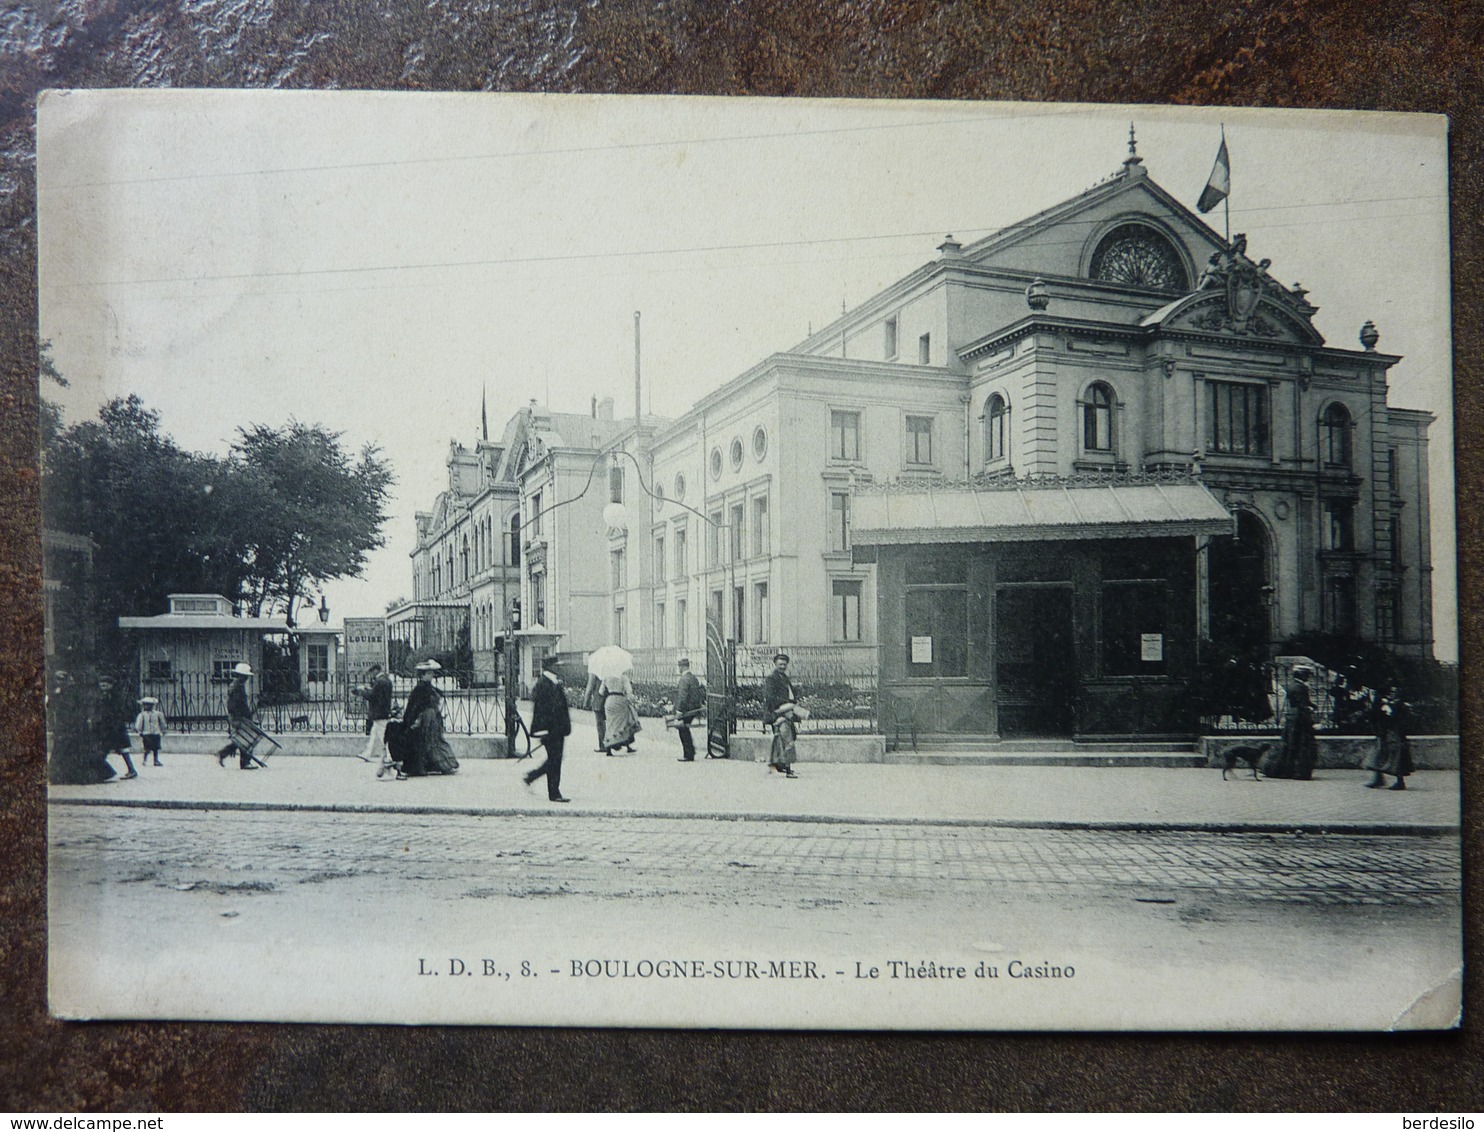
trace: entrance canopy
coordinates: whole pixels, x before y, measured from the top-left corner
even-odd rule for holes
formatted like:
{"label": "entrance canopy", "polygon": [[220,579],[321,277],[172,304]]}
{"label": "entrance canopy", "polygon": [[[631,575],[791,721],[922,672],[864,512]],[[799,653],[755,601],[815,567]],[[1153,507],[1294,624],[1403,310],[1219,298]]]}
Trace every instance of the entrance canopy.
{"label": "entrance canopy", "polygon": [[1085,539],[1157,538],[1200,535],[1233,535],[1234,519],[1206,487],[1198,482],[1101,484],[1062,483],[1046,485],[1022,482],[984,488],[903,484],[859,491],[852,500],[852,542],[858,546]]}

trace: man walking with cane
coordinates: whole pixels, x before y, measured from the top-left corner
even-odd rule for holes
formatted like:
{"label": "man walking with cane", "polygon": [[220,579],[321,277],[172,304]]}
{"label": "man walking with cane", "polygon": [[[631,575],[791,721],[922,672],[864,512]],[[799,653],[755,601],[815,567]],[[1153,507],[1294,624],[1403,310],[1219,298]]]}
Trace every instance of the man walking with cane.
{"label": "man walking with cane", "polygon": [[560,793],[560,777],[564,743],[571,730],[569,711],[565,691],[556,672],[557,662],[555,656],[548,656],[542,662],[542,673],[532,690],[533,711],[531,729],[531,737],[540,739],[548,755],[542,766],[524,776],[525,785],[530,788],[537,778],[546,777],[549,801],[557,803],[566,803],[571,801]]}

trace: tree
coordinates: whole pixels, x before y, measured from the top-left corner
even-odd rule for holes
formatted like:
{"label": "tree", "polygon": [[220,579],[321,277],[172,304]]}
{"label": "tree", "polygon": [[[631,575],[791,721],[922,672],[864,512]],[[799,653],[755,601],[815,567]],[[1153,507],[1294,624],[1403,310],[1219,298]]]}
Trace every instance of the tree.
{"label": "tree", "polygon": [[48,526],[90,537],[95,543],[92,617],[98,633],[98,645],[105,661],[115,658],[121,644],[117,623],[118,616],[162,612],[170,592],[213,592],[236,596],[246,570],[222,524],[216,488],[230,478],[223,461],[182,451],[159,428],[159,414],[145,408],[137,395],[108,402],[97,419],[64,429],[56,417],[47,431],[43,465],[43,504]]}
{"label": "tree", "polygon": [[233,527],[239,531],[247,569],[246,588],[254,615],[266,608],[282,608],[292,628],[300,603],[334,577],[361,577],[368,553],[386,544],[381,529],[387,519],[387,498],[395,477],[375,446],[366,445],[355,459],[342,447],[341,434],[293,420],[278,430],[260,424],[241,430],[232,451],[236,483],[234,505],[240,510]]}

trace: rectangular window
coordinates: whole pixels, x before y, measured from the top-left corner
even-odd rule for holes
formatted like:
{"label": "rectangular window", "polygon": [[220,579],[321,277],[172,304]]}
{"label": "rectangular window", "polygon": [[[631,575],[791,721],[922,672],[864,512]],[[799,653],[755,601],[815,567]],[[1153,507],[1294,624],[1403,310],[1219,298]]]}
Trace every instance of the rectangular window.
{"label": "rectangular window", "polygon": [[850,550],[850,497],[848,492],[830,492],[829,542],[830,552],[844,552]]}
{"label": "rectangular window", "polygon": [[898,320],[895,315],[885,320],[884,329],[884,356],[888,359],[895,359],[898,354]]}
{"label": "rectangular window", "polygon": [[530,611],[533,618],[533,624],[548,625],[546,605],[546,575],[543,573],[532,579],[532,594],[534,605],[534,609]]}
{"label": "rectangular window", "polygon": [[306,646],[306,678],[309,683],[324,683],[328,681],[329,675],[329,645],[320,643],[311,643]]}
{"label": "rectangular window", "polygon": [[1348,501],[1331,500],[1325,503],[1325,549],[1331,551],[1347,552],[1354,550],[1353,523],[1353,504]]}
{"label": "rectangular window", "polygon": [[1166,632],[1168,588],[1162,579],[1104,583],[1101,592],[1102,657],[1104,675],[1165,674]]}
{"label": "rectangular window", "polygon": [[909,416],[906,419],[906,439],[907,443],[906,462],[910,465],[920,465],[929,466],[933,464],[933,417]]}
{"label": "rectangular window", "polygon": [[736,503],[730,509],[731,524],[729,534],[730,561],[741,561],[745,556],[744,532],[743,527],[745,510],[743,503]]}
{"label": "rectangular window", "polygon": [[620,504],[624,503],[624,467],[616,461],[610,469],[610,502]]}
{"label": "rectangular window", "polygon": [[658,602],[655,607],[654,622],[654,634],[653,643],[655,648],[663,648],[667,646],[666,628],[666,605]]}
{"label": "rectangular window", "polygon": [[919,363],[923,365],[931,365],[931,337],[929,333],[925,333],[919,337]]}
{"label": "rectangular window", "polygon": [[625,647],[625,609],[622,605],[614,608],[612,642],[620,647]]}
{"label": "rectangular window", "polygon": [[231,681],[233,667],[240,661],[234,659],[214,659],[212,663],[212,674],[211,678],[213,683],[226,683]]}
{"label": "rectangular window", "polygon": [[856,461],[860,460],[860,434],[861,414],[857,412],[833,410],[831,414],[831,442],[830,455],[833,460]]}
{"label": "rectangular window", "polygon": [[1388,529],[1390,545],[1389,551],[1391,563],[1398,568],[1403,563],[1401,525],[1399,516],[1393,515],[1388,518]]}
{"label": "rectangular window", "polygon": [[754,585],[753,611],[753,640],[755,644],[767,644],[770,638],[769,601],[769,588],[767,582],[759,582]]}
{"label": "rectangular window", "polygon": [[752,553],[754,557],[766,556],[769,552],[768,500],[766,496],[760,496],[753,499],[752,518]]}
{"label": "rectangular window", "polygon": [[681,580],[686,577],[688,568],[687,553],[687,531],[685,527],[681,526],[674,531],[674,577]]}
{"label": "rectangular window", "polygon": [[534,536],[540,536],[543,530],[542,499],[542,493],[538,491],[531,496],[531,517],[529,521],[529,531]]}
{"label": "rectangular window", "polygon": [[675,620],[676,644],[680,647],[688,647],[688,638],[687,617],[688,603],[685,599],[676,600],[675,608],[676,615]]}
{"label": "rectangular window", "polygon": [[709,601],[709,616],[719,626],[725,627],[724,613],[724,594],[721,589],[711,590]]}
{"label": "rectangular window", "polygon": [[653,568],[653,580],[655,584],[661,584],[665,581],[667,561],[666,554],[665,536],[661,533],[655,536],[654,545]]}
{"label": "rectangular window", "polygon": [[719,564],[721,551],[721,531],[723,527],[723,513],[720,509],[711,513],[708,531],[707,556],[708,566],[715,566]]}
{"label": "rectangular window", "polygon": [[623,591],[626,587],[626,556],[624,550],[616,550],[611,553],[611,587],[614,592]]}
{"label": "rectangular window", "polygon": [[831,586],[831,640],[837,642],[859,642],[861,638],[861,606],[862,584],[859,580],[834,580]]}
{"label": "rectangular window", "polygon": [[1355,631],[1356,610],[1354,578],[1346,576],[1336,576],[1328,578],[1324,593],[1324,605],[1325,627],[1328,632],[1338,635],[1350,635]]}
{"label": "rectangular window", "polygon": [[146,679],[153,681],[167,681],[173,679],[173,674],[171,660],[151,660],[147,661]]}
{"label": "rectangular window", "polygon": [[1210,451],[1218,453],[1261,456],[1269,453],[1268,387],[1264,384],[1208,381],[1211,392]]}
{"label": "rectangular window", "polygon": [[1387,477],[1389,489],[1394,493],[1399,490],[1399,472],[1398,449],[1390,448],[1387,455]]}
{"label": "rectangular window", "polygon": [[733,589],[733,604],[731,628],[731,638],[739,642],[744,640],[743,633],[745,622],[745,588],[741,585],[736,585]]}

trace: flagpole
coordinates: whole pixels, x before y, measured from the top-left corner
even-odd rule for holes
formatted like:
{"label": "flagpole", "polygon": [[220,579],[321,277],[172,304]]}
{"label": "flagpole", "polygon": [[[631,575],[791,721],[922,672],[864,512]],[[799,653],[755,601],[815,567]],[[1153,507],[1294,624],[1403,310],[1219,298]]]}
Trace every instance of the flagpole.
{"label": "flagpole", "polygon": [[[1223,199],[1225,231],[1225,237],[1229,246],[1231,242],[1230,223],[1230,160],[1228,151],[1228,171],[1227,175],[1228,183],[1228,192]],[[1224,128],[1224,123],[1221,123],[1221,131],[1222,145],[1225,149],[1226,143]]]}

